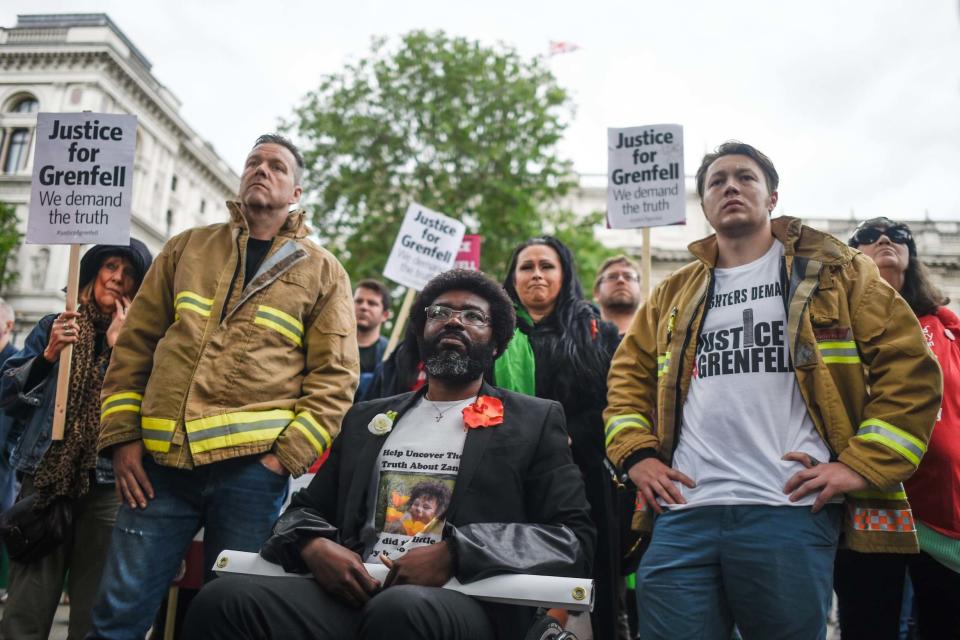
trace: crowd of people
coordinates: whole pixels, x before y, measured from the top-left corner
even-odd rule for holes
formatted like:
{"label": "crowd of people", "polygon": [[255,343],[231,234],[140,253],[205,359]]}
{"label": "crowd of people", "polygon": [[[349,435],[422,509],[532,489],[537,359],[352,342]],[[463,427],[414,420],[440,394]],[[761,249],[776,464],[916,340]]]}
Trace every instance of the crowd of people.
{"label": "crowd of people", "polygon": [[[695,261],[663,279],[644,301],[638,264],[621,254],[602,262],[588,300],[570,249],[549,234],[519,241],[499,282],[480,272],[456,269],[435,276],[415,298],[403,338],[391,353],[382,330],[391,317],[391,288],[372,278],[351,282],[335,256],[312,241],[300,201],[304,161],[296,146],[279,135],[264,135],[251,148],[227,222],[182,232],[153,259],[142,242],[90,248],[81,262],[79,308],[42,318],[18,352],[10,343],[13,310],[0,303],[0,492],[3,536],[12,559],[0,638],[47,638],[65,583],[70,599],[69,638],[144,639],[192,541],[202,527],[205,583],[176,632],[183,638],[477,638],[715,639],[824,638],[835,594],[843,640],[908,637],[925,640],[960,637],[960,345],[960,324],[921,262],[909,227],[883,217],[864,221],[846,244],[786,216],[773,218],[780,180],[772,160],[750,145],[729,141],[704,157],[696,176],[698,196],[714,234],[689,246]],[[477,600],[442,585],[516,573],[593,579],[595,602],[590,614]],[[214,578],[214,561],[223,550],[252,551],[307,580],[244,575]],[[73,348],[64,439],[51,438],[60,355]],[[281,513],[290,477],[316,473]],[[371,576],[369,564],[385,564],[386,578]]]}

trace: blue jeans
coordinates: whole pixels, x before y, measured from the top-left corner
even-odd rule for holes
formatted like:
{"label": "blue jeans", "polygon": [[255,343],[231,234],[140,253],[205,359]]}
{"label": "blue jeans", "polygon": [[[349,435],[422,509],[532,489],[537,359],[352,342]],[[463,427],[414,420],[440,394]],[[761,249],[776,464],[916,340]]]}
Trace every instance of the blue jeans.
{"label": "blue jeans", "polygon": [[144,459],[144,467],[156,495],[144,509],[132,509],[125,502],[120,508],[108,558],[92,613],[92,638],[107,638],[111,640],[142,639],[151,625],[164,595],[173,580],[191,542],[200,528],[204,527],[204,560],[206,581],[213,577],[212,566],[218,554],[225,549],[257,551],[268,536],[284,499],[288,482],[287,477],[275,474],[260,463],[257,456],[248,456],[185,470],[159,466],[149,458]]}
{"label": "blue jeans", "polygon": [[4,512],[14,504],[16,497],[18,484],[16,477],[16,471],[10,464],[8,460],[2,451],[2,443],[0,443],[0,513]]}
{"label": "blue jeans", "polygon": [[650,545],[643,558],[637,574],[639,636],[645,640],[730,640],[734,622],[744,639],[825,639],[826,623],[832,600],[833,565],[839,536],[842,506],[830,505],[813,515],[809,507],[742,505],[696,507],[667,512],[657,518]]}

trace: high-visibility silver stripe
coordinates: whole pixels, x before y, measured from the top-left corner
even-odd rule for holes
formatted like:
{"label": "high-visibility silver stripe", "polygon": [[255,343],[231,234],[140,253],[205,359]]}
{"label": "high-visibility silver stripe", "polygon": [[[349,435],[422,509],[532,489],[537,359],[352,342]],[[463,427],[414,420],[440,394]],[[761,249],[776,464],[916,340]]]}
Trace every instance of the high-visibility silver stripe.
{"label": "high-visibility silver stripe", "polygon": [[259,309],[256,314],[256,317],[271,321],[282,326],[294,334],[301,338],[304,336],[303,330],[282,318],[263,309]]}
{"label": "high-visibility silver stripe", "polygon": [[143,401],[137,399],[131,398],[124,398],[116,400],[110,401],[103,404],[100,411],[104,411],[111,408],[116,406],[127,405],[131,406],[140,407]]}
{"label": "high-visibility silver stripe", "polygon": [[174,433],[173,431],[168,431],[144,428],[141,430],[142,438],[147,439],[168,442],[172,441]]}
{"label": "high-visibility silver stripe", "polygon": [[902,447],[913,453],[919,459],[923,457],[926,450],[916,446],[913,442],[887,429],[874,424],[861,427],[858,431],[857,435],[874,434],[895,442]]}
{"label": "high-visibility silver stripe", "polygon": [[291,420],[285,418],[281,418],[250,422],[233,423],[192,432],[188,432],[191,443],[195,443],[212,438],[222,436],[264,429],[283,427],[287,426]]}
{"label": "high-visibility silver stripe", "polygon": [[833,348],[831,349],[820,349],[820,352],[824,357],[833,356],[860,357],[857,348],[849,349],[837,349]]}
{"label": "high-visibility silver stripe", "polygon": [[328,446],[329,436],[325,434],[321,434],[308,420],[302,417],[297,417],[293,422],[307,429],[317,440],[322,446],[321,452],[325,450]]}
{"label": "high-visibility silver stripe", "polygon": [[188,297],[182,297],[177,300],[176,305],[178,307],[182,305],[189,305],[194,306],[205,311],[209,311],[212,309],[212,305],[203,303],[192,298]]}
{"label": "high-visibility silver stripe", "polygon": [[628,423],[633,423],[648,429],[651,427],[641,418],[635,415],[631,415],[615,419],[609,424],[605,430],[605,435],[607,436],[619,426]]}

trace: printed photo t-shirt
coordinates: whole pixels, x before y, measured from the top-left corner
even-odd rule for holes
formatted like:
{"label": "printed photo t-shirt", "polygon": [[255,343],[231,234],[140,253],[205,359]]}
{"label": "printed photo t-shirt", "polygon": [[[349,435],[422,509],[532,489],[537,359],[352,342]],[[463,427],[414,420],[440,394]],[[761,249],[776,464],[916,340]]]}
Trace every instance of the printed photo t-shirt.
{"label": "printed photo t-shirt", "polygon": [[784,247],[778,240],[762,258],[738,267],[714,270],[715,284],[697,344],[694,373],[683,410],[679,441],[672,464],[698,484],[692,489],[676,483],[688,504],[667,506],[674,508],[714,505],[762,504],[767,505],[811,505],[817,496],[815,492],[792,504],[782,490],[790,476],[804,468],[800,463],[780,459],[789,451],[803,451],[820,461],[828,461],[831,453],[816,431],[799,390],[787,342],[786,314],[780,274]]}
{"label": "printed photo t-shirt", "polygon": [[377,533],[375,545],[365,551],[365,562],[380,563],[380,552],[395,560],[411,548],[441,541],[445,518],[456,481],[466,434],[462,413],[463,409],[474,402],[474,398],[449,402],[433,402],[424,397],[398,420],[383,446],[377,464],[379,473],[375,488],[376,500],[372,518],[367,524]]}

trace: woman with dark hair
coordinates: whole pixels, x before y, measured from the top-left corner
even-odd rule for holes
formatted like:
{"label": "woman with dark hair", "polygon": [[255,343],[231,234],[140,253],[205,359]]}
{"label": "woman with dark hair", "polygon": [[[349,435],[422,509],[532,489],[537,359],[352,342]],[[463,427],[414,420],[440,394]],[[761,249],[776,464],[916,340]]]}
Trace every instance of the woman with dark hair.
{"label": "woman with dark hair", "polygon": [[848,242],[874,261],[884,279],[902,295],[917,316],[928,343],[939,362],[943,375],[943,397],[941,411],[926,452],[915,474],[896,492],[905,490],[915,521],[920,547],[919,555],[883,554],[863,554],[841,549],[837,555],[835,584],[839,603],[839,621],[844,640],[897,638],[905,577],[908,572],[914,590],[918,639],[960,638],[960,462],[960,342],[960,319],[944,306],[949,302],[933,284],[925,267],[919,260],[915,242],[907,225],[882,217],[868,220],[858,226]]}
{"label": "woman with dark hair", "polygon": [[[80,262],[78,309],[42,317],[26,339],[24,348],[6,361],[0,374],[0,406],[15,419],[7,440],[12,444],[11,464],[24,478],[19,500],[32,499],[34,511],[66,502],[66,539],[44,554],[11,562],[9,595],[0,624],[0,637],[22,640],[48,637],[66,577],[70,601],[68,638],[83,638],[90,628],[90,608],[98,586],[119,504],[110,461],[97,456],[101,387],[115,342],[124,324],[130,304],[153,258],[144,243],[132,238],[130,246],[98,245],[89,249]],[[67,344],[73,348],[63,440],[52,441],[52,427],[60,356]]]}
{"label": "woman with dark hair", "polygon": [[592,617],[595,638],[617,638],[619,551],[615,487],[605,464],[602,411],[606,404],[606,379],[611,359],[619,340],[617,326],[601,320],[598,311],[584,299],[582,287],[575,273],[574,259],[568,248],[555,238],[544,236],[525,241],[514,249],[504,282],[504,288],[513,301],[517,312],[517,329],[507,351],[495,362],[495,378],[497,386],[539,397],[559,401],[564,409],[574,459],[582,471],[598,540],[593,572],[596,583],[596,604]]}

